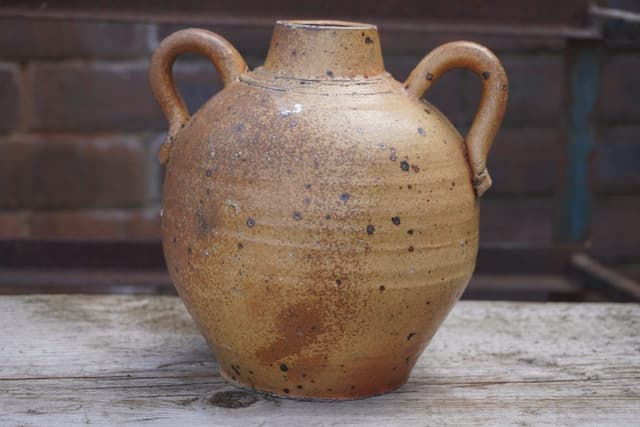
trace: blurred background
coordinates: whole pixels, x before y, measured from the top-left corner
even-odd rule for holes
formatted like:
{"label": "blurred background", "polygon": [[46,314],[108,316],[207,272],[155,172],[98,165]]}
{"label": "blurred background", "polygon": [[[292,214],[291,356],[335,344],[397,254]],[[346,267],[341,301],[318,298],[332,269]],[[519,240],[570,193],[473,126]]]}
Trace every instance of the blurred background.
{"label": "blurred background", "polygon": [[[403,1],[392,2],[338,1],[301,2],[289,0],[259,1],[60,1],[52,2],[30,1],[0,1],[0,293],[69,292],[170,293],[174,291],[165,270],[159,238],[162,169],[155,158],[168,126],[151,93],[147,76],[148,58],[160,41],[175,30],[190,27],[206,28],[225,36],[243,55],[251,68],[259,66],[265,57],[275,19],[313,18],[355,20],[378,24],[387,71],[401,82],[427,52],[444,42],[466,38],[486,45],[501,58],[510,79],[510,99],[505,119],[488,163],[495,184],[481,201],[481,244],[477,273],[463,298],[492,299],[594,301],[633,301],[640,297],[640,1],[529,0]],[[455,70],[442,77],[427,96],[464,133],[472,120],[480,96],[480,82],[468,71]],[[212,64],[189,55],[179,58],[173,73],[192,112],[222,87]]]}

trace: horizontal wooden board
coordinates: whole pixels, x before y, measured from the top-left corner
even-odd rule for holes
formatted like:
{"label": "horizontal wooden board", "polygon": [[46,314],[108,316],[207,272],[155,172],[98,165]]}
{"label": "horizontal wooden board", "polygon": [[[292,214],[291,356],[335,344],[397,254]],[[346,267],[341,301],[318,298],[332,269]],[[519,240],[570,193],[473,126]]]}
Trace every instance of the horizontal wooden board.
{"label": "horizontal wooden board", "polygon": [[214,358],[177,297],[87,296],[49,296],[0,297],[0,425],[71,425],[76,423],[106,425],[321,425],[532,425],[634,425],[638,421],[640,392],[640,306],[636,304],[537,304],[486,302],[459,302],[418,363],[407,385],[390,394],[353,402],[304,402],[276,399],[236,389],[226,384],[217,373]]}

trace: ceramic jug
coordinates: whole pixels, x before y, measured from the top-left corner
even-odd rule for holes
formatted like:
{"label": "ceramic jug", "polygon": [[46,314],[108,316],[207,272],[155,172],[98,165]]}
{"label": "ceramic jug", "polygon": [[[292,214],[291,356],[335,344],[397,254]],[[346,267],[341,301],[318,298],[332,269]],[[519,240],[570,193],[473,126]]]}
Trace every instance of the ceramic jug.
{"label": "ceramic jug", "polygon": [[[162,242],[169,272],[181,298],[216,356],[221,374],[230,383],[271,394],[298,398],[349,399],[385,393],[406,383],[414,364],[464,290],[474,270],[478,246],[479,198],[492,183],[485,165],[487,155],[503,116],[508,93],[507,78],[499,60],[486,48],[466,40],[438,46],[421,61],[403,84],[385,72],[377,29],[374,25],[336,21],[281,21],[276,23],[265,64],[249,71],[241,55],[222,36],[199,29],[181,30],[164,39],[153,55],[150,67],[151,87],[170,125],[159,159],[166,165],[162,207]],[[478,75],[483,89],[478,112],[466,137],[462,137],[442,113],[421,97],[444,73],[453,68],[466,68]],[[177,56],[188,51],[210,58],[225,86],[193,115],[188,112],[172,78],[171,67]]]}

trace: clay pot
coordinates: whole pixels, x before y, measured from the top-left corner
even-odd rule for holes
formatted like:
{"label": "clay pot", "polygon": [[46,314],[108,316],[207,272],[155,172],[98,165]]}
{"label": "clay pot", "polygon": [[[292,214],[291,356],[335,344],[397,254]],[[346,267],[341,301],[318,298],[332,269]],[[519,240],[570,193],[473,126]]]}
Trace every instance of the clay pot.
{"label": "clay pot", "polygon": [[[492,184],[484,162],[502,118],[507,97],[507,77],[498,59],[488,49],[467,41],[449,43],[435,49],[420,62],[403,85],[385,72],[377,29],[374,25],[329,21],[277,21],[265,65],[250,72],[240,54],[223,38],[206,30],[181,30],[164,39],[152,57],[150,73],[153,90],[171,126],[159,158],[166,164],[161,234],[167,263],[175,287],[216,355],[222,376],[234,384],[277,395],[300,398],[351,399],[387,392],[402,385],[425,347],[464,290],[474,269],[478,246],[478,197]],[[420,98],[448,69],[462,67],[479,75],[483,90],[478,113],[465,140],[439,110]],[[170,69],[177,55],[187,52],[198,53],[211,59],[226,86],[191,117],[174,85]]]}

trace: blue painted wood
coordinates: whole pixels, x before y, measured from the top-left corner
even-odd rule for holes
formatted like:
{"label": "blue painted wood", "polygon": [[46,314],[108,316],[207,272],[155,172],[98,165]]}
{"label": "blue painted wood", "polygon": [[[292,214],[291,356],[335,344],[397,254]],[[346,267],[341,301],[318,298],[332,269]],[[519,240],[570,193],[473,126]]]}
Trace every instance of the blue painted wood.
{"label": "blue painted wood", "polygon": [[567,66],[568,92],[567,142],[565,156],[565,169],[558,193],[558,210],[554,230],[554,238],[555,242],[578,243],[586,242],[589,238],[592,209],[591,173],[591,159],[596,141],[595,116],[600,89],[601,50],[599,41],[572,40],[568,42]]}

